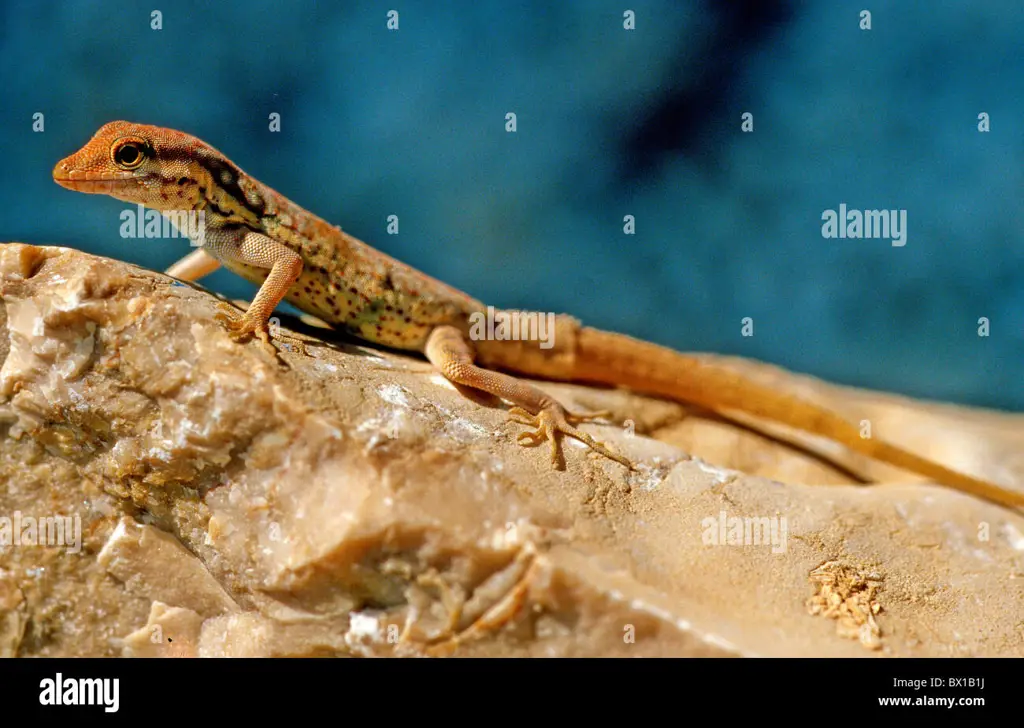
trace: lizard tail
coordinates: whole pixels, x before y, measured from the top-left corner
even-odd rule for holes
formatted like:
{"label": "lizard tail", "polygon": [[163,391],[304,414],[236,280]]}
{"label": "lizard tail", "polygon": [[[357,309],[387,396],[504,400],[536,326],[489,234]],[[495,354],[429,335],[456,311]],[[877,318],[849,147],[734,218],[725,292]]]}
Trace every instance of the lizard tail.
{"label": "lizard tail", "polygon": [[625,386],[635,391],[702,406],[712,410],[733,409],[831,439],[857,452],[889,464],[914,472],[961,491],[1010,507],[1024,507],[1024,494],[953,470],[878,439],[862,438],[859,429],[838,415],[800,398],[775,391],[723,366],[623,335],[580,326],[575,333],[571,370],[572,380]]}

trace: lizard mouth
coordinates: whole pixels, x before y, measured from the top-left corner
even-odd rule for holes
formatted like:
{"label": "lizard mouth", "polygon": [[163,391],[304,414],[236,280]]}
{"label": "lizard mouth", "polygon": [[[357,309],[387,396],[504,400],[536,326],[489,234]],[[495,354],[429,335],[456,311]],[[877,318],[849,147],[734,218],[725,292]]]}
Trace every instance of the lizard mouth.
{"label": "lizard mouth", "polygon": [[58,185],[77,192],[108,194],[124,190],[137,185],[139,181],[130,173],[91,172],[69,169],[62,163],[58,163],[53,171],[53,179]]}

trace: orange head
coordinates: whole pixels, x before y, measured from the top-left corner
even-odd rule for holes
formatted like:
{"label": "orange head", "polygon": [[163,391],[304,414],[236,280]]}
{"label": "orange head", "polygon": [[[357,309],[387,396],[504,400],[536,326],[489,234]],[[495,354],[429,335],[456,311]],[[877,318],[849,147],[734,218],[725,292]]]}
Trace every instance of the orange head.
{"label": "orange head", "polygon": [[65,188],[86,193],[106,194],[123,201],[137,203],[160,210],[193,209],[202,204],[206,192],[211,186],[211,175],[227,175],[236,180],[241,173],[216,150],[193,136],[174,130],[123,121],[113,121],[102,126],[81,150],[59,161],[53,169],[53,180]]}

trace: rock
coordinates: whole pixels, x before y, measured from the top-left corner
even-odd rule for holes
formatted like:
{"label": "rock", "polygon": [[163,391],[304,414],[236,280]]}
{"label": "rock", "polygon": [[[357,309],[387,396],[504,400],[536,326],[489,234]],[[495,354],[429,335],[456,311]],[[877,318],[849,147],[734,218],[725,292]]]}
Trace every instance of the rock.
{"label": "rock", "polygon": [[[608,410],[628,426],[588,425],[587,430],[647,465],[636,475],[567,441],[565,472],[550,469],[547,448],[520,448],[501,404],[462,396],[419,358],[373,349],[291,319],[277,338],[284,366],[256,343],[236,345],[214,319],[218,300],[206,291],[126,264],[66,249],[12,244],[0,246],[0,517],[12,525],[47,524],[48,546],[27,538],[0,547],[0,653],[27,656],[427,655],[504,656],[793,655],[797,656],[1024,656],[1024,516],[852,455],[822,440],[766,427],[793,446],[675,404],[619,391],[540,383],[571,407]],[[1024,416],[931,404],[838,387],[755,363],[729,359],[750,373],[872,424],[874,433],[969,471],[1024,488]],[[886,481],[865,488],[852,472]]]}
{"label": "rock", "polygon": [[123,644],[123,654],[127,656],[142,657],[197,657],[201,631],[204,623],[203,616],[192,610],[180,607],[169,607],[160,601],[153,601],[148,621],[145,626],[125,638]]}
{"label": "rock", "polygon": [[200,561],[183,547],[176,538],[150,525],[141,525],[130,518],[123,518],[106,542],[97,557],[98,563],[110,575],[124,583],[126,590],[144,597],[173,603],[201,616],[213,616],[227,612],[237,611],[237,606]]}

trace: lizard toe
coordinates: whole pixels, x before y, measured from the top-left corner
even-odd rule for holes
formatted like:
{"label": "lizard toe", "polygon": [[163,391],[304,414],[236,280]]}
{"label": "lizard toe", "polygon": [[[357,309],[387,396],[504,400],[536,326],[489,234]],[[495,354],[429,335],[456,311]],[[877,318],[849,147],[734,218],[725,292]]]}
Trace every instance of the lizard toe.
{"label": "lizard toe", "polygon": [[636,469],[631,460],[610,450],[607,446],[573,426],[569,420],[584,421],[601,416],[607,416],[607,413],[596,413],[592,415],[570,415],[559,404],[544,408],[536,415],[530,415],[519,408],[514,408],[510,412],[511,419],[521,424],[526,424],[537,428],[531,431],[520,433],[517,438],[518,443],[527,446],[536,446],[547,440],[550,444],[552,465],[557,469],[561,469],[561,449],[560,436],[565,435],[580,441],[599,454],[623,465],[630,470]]}
{"label": "lizard toe", "polygon": [[262,322],[247,314],[240,314],[234,309],[226,304],[221,304],[219,312],[215,316],[215,320],[223,324],[229,335],[237,342],[241,343],[249,340],[254,337],[259,339],[266,348],[274,349],[266,322]]}

